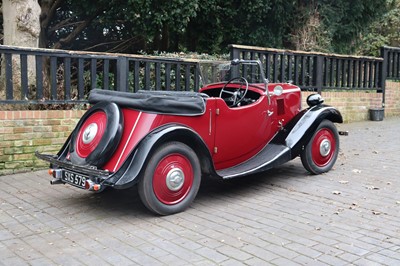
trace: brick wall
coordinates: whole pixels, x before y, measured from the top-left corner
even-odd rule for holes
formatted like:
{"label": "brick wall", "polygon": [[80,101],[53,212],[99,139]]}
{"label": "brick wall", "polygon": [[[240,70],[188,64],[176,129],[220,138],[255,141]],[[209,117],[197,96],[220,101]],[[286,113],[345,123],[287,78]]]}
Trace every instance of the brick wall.
{"label": "brick wall", "polygon": [[45,168],[49,164],[37,159],[34,155],[35,150],[48,153],[56,153],[74,128],[77,122],[85,111],[81,110],[68,110],[62,111],[48,110],[42,111],[0,111],[0,175],[30,171],[34,169]]}
{"label": "brick wall", "polygon": [[[382,94],[378,93],[371,93],[365,92],[359,91],[361,92],[323,92],[322,95],[325,104],[333,106],[337,108],[341,113],[345,122],[346,123],[358,121],[369,120],[369,108],[373,108],[382,107]],[[305,92],[301,95],[303,95],[303,107],[307,106],[306,101],[305,103],[306,98],[310,93]]]}
{"label": "brick wall", "polygon": [[[344,119],[345,123],[368,120],[369,118],[369,108],[378,108],[382,107],[382,94],[380,93],[360,91],[351,92],[335,92],[323,91],[322,96],[325,100],[326,104],[334,106],[340,111]],[[385,117],[400,117],[400,82],[388,81],[386,84],[386,90]],[[303,107],[307,106],[305,100],[310,93],[306,92],[302,92],[303,100]]]}
{"label": "brick wall", "polygon": [[400,117],[400,82],[390,81],[386,82],[386,84],[387,89],[386,90],[385,116],[388,117]]}
{"label": "brick wall", "polygon": [[[37,150],[48,153],[56,153],[74,128],[79,119],[85,111],[83,110],[67,110],[63,111],[45,110],[43,111],[0,111],[0,175],[29,171],[36,169],[46,168],[49,164],[37,159],[34,155],[34,151]],[[363,92],[323,92],[323,97],[327,104],[337,107],[341,112],[346,123],[351,122],[369,120],[368,109],[374,107],[381,107],[382,94]],[[385,117],[400,116],[400,82],[393,82],[391,81],[387,83]],[[307,106],[305,100],[309,93],[303,93],[303,107]]]}

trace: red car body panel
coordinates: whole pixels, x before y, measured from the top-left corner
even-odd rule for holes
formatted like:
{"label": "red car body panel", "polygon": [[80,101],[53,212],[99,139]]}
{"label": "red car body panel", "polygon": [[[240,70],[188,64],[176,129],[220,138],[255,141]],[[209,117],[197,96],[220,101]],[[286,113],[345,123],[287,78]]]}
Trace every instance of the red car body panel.
{"label": "red car body panel", "polygon": [[122,110],[124,117],[124,128],[122,137],[120,142],[115,152],[108,162],[103,166],[104,170],[107,170],[111,172],[114,172],[119,169],[130,153],[143,137],[150,131],[154,129],[153,124],[148,122],[153,120],[158,116],[155,114],[146,113],[139,111],[126,108]]}
{"label": "red car body panel", "polygon": [[[235,108],[228,107],[224,100],[218,97],[211,97],[206,99],[206,110],[203,115],[191,116],[156,114],[139,111],[123,107],[124,123],[124,128],[121,140],[114,154],[102,168],[111,172],[117,171],[140,141],[150,132],[157,128],[171,123],[184,125],[198,133],[208,148],[213,160],[215,169],[219,170],[231,167],[249,159],[260,151],[275,135],[279,127],[284,125],[300,112],[300,89],[296,86],[289,84],[269,84],[268,88],[271,94],[276,86],[282,86],[284,92],[279,96],[273,95],[269,104],[268,98],[262,89],[258,85],[250,86],[249,90],[260,95],[259,99],[251,104]],[[222,86],[215,84],[203,88],[200,92],[205,93],[211,90]]]}

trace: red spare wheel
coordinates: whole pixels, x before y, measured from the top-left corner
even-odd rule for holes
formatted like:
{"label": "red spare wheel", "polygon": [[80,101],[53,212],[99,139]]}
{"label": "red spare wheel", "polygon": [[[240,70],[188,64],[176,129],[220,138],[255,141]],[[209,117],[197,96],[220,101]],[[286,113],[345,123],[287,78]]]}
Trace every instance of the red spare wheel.
{"label": "red spare wheel", "polygon": [[69,150],[70,154],[70,159],[72,163],[80,165],[90,165],[100,167],[109,160],[109,159],[115,151],[121,139],[123,128],[123,116],[121,110],[115,103],[109,102],[100,102],[89,109],[80,120],[71,137],[71,141]]}

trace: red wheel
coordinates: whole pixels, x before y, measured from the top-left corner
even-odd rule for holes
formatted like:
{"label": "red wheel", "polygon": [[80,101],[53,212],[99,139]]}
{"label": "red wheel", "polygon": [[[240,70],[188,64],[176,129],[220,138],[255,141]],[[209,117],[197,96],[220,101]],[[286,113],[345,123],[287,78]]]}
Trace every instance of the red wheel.
{"label": "red wheel", "polygon": [[176,213],[185,210],[193,201],[199,189],[201,178],[201,173],[200,164],[196,154],[192,149],[183,143],[175,142],[171,142],[165,144],[157,149],[151,156],[145,168],[139,184],[139,194],[144,205],[150,210],[158,214],[165,215]]}
{"label": "red wheel", "polygon": [[184,156],[180,154],[170,154],[165,157],[160,161],[156,167],[154,174],[153,181],[153,189],[155,194],[159,201],[167,205],[172,205],[178,203],[184,199],[190,191],[193,185],[193,168],[189,160]]}
{"label": "red wheel", "polygon": [[335,163],[338,155],[339,149],[339,136],[336,128],[332,122],[328,120],[323,120],[317,129],[309,142],[305,147],[301,153],[301,160],[304,167],[310,172],[314,174],[318,174],[329,171]]}
{"label": "red wheel", "polygon": [[71,162],[80,165],[91,165],[100,167],[111,157],[118,145],[122,135],[123,121],[123,116],[121,111],[115,103],[107,102],[102,102],[95,105],[88,110],[80,120],[76,128],[71,136],[70,146],[69,149]]}

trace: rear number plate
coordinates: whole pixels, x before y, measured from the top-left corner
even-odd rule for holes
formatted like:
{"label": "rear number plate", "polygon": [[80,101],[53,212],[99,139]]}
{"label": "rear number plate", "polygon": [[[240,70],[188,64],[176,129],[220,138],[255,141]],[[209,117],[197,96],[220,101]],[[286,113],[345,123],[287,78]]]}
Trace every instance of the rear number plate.
{"label": "rear number plate", "polygon": [[88,178],[89,177],[80,174],[64,170],[62,172],[61,180],[65,182],[74,186],[84,189],[85,187],[85,182]]}

